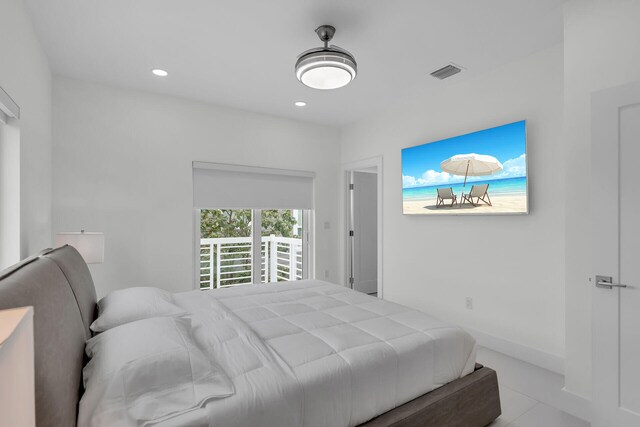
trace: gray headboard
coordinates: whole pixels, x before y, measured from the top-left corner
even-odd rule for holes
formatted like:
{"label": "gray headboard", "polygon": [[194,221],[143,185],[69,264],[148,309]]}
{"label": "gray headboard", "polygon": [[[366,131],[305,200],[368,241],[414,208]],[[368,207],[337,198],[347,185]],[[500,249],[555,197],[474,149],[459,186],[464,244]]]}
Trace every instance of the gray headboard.
{"label": "gray headboard", "polygon": [[78,252],[71,245],[52,250],[46,250],[0,273],[0,309],[28,306],[34,306],[35,384],[36,426],[76,426],[77,408],[82,391],[81,384],[85,342],[91,335],[89,326],[96,316],[96,297],[95,288],[88,267]]}

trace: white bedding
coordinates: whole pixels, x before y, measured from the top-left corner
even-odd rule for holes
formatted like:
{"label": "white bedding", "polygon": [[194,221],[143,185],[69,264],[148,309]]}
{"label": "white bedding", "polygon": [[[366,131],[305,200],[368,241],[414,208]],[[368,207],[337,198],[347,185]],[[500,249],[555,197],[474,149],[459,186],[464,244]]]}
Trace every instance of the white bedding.
{"label": "white bedding", "polygon": [[192,338],[190,318],[184,316],[174,317],[164,316],[134,321],[113,328],[90,339],[86,346],[87,355],[92,358],[82,371],[86,390],[79,404],[78,426],[105,427],[147,425],[191,411],[214,399],[226,398],[235,392],[233,384],[226,374],[195,343]]}
{"label": "white bedding", "polygon": [[449,325],[420,312],[321,281],[308,280],[275,284],[242,286],[211,291],[195,291],[173,295],[175,303],[192,314],[195,341],[223,368],[234,384],[236,393],[226,398],[208,402],[204,407],[162,422],[160,426],[264,426],[285,427],[289,426],[332,427],[357,425],[453,380],[472,372],[475,364],[475,342],[471,336],[456,326]]}

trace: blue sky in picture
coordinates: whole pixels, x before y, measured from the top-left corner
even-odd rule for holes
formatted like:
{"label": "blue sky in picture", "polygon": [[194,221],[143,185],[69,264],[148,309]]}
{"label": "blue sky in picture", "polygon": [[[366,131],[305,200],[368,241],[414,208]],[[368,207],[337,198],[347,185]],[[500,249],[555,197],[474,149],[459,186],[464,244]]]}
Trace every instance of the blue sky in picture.
{"label": "blue sky in picture", "polygon": [[445,160],[455,155],[472,153],[490,155],[498,159],[503,165],[503,171],[490,176],[474,177],[469,177],[468,182],[521,177],[526,176],[526,120],[513,123],[413,147],[402,149],[402,162],[403,188],[407,188],[460,183],[464,181],[464,176],[456,176],[442,171],[440,163]]}

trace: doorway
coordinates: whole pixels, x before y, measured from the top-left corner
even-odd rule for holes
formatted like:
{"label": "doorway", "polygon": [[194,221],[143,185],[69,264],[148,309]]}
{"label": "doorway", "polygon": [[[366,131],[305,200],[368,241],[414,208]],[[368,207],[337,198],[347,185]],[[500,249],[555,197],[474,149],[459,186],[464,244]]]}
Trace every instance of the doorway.
{"label": "doorway", "polygon": [[345,165],[344,170],[345,192],[345,282],[351,289],[382,298],[382,194],[381,190],[382,174],[382,165],[381,158],[373,158]]}

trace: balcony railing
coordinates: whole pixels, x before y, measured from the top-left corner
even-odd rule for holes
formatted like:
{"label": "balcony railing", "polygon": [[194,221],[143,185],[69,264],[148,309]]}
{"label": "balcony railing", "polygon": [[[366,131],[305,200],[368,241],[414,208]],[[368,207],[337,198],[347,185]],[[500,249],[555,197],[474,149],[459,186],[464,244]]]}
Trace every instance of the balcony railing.
{"label": "balcony railing", "polygon": [[[200,289],[210,289],[252,283],[252,237],[234,237],[232,238],[205,238],[200,240]],[[276,282],[302,279],[302,239],[271,236],[262,236],[261,252],[262,282]]]}

